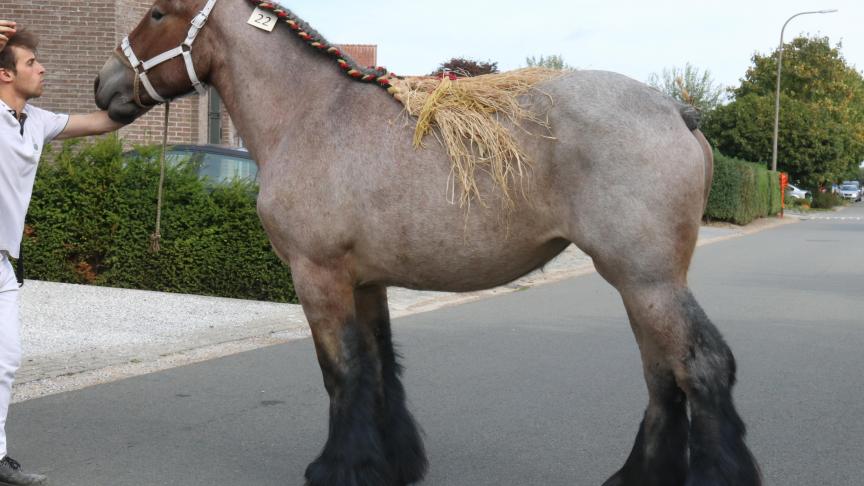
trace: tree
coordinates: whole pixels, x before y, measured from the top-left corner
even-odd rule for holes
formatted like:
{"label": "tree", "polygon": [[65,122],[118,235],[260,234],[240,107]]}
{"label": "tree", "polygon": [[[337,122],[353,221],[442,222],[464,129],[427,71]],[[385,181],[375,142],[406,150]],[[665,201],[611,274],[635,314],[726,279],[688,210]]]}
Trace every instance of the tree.
{"label": "tree", "polygon": [[[784,45],[783,64],[780,92],[781,108],[779,122],[778,169],[789,172],[791,179],[811,188],[857,175],[858,163],[864,158],[864,79],[858,71],[847,65],[840,53],[841,44],[832,47],[827,37],[799,37]],[[777,55],[776,51],[768,55],[755,54],[740,86],[731,91],[732,101],[726,105],[718,107],[703,126],[703,130],[714,146],[727,155],[748,160],[769,163],[772,156],[772,149]]]}
{"label": "tree", "polygon": [[533,56],[526,58],[527,67],[538,67],[561,70],[575,70],[575,68],[569,65],[564,62],[563,56],[559,55],[551,55],[547,57],[541,55],[538,59]]}
{"label": "tree", "polygon": [[708,69],[702,72],[697,68],[686,62],[684,69],[678,67],[664,68],[661,76],[654,72],[649,78],[647,84],[677,100],[694,106],[706,115],[713,111],[723,100],[724,89],[722,85],[715,84]]}
{"label": "tree", "polygon": [[497,62],[488,61],[484,62],[477,61],[465,58],[452,58],[452,59],[440,65],[430,76],[440,76],[445,69],[454,73],[458,76],[465,77],[496,73],[498,72]]}

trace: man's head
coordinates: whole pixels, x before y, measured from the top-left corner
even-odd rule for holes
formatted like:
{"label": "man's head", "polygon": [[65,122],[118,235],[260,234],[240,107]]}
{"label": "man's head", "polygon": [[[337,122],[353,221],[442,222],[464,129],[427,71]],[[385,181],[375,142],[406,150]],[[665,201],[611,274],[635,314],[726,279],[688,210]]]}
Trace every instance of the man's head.
{"label": "man's head", "polygon": [[42,95],[45,69],[37,59],[38,38],[35,34],[23,29],[13,35],[9,40],[6,46],[0,53],[0,89],[12,89],[18,95],[26,99],[36,98]]}

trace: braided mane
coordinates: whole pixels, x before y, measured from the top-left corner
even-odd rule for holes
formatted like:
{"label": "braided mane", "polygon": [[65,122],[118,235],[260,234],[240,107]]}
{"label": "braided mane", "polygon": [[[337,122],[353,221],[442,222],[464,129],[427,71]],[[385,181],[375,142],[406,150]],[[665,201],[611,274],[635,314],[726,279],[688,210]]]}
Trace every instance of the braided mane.
{"label": "braided mane", "polygon": [[395,74],[389,72],[385,67],[365,67],[360,65],[353,59],[344,53],[337,47],[331,44],[319,33],[290,10],[274,2],[255,0],[249,0],[253,5],[264,10],[272,11],[282,21],[299,37],[312,47],[329,55],[335,59],[337,63],[350,78],[362,82],[375,83],[387,90],[398,99],[398,90],[392,86],[391,79],[398,78]]}

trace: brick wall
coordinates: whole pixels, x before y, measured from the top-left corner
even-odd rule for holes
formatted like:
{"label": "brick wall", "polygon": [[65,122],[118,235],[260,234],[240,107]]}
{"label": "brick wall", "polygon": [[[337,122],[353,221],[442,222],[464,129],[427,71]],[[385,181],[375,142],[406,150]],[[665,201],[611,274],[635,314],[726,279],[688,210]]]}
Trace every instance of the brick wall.
{"label": "brick wall", "polygon": [[343,52],[355,60],[359,65],[370,67],[377,66],[377,45],[349,44],[337,45]]}
{"label": "brick wall", "polygon": [[[19,26],[32,31],[40,37],[39,58],[46,68],[46,87],[43,97],[32,101],[34,105],[56,112],[76,114],[92,112],[98,109],[94,103],[93,84],[96,75],[120,41],[140,20],[152,4],[151,0],[48,0],[33,2],[21,0],[0,0],[0,17],[18,22]],[[175,143],[198,143],[198,96],[193,96],[172,104],[172,120],[169,140]],[[158,108],[122,130],[120,135],[131,143],[147,143],[161,141],[162,108]]]}
{"label": "brick wall", "polygon": [[[43,0],[36,2],[21,0],[0,0],[0,17],[12,20],[38,34],[41,40],[39,56],[47,71],[45,94],[32,104],[52,111],[73,114],[87,113],[98,109],[94,104],[93,83],[96,75],[124,36],[131,32],[152,5],[152,0]],[[195,94],[172,103],[169,127],[169,143],[206,143],[208,134],[208,97]],[[164,107],[157,107],[119,132],[127,145],[161,142]],[[377,62],[377,46],[353,44],[339,46],[362,65],[374,66]],[[222,108],[222,144],[238,146],[241,142],[229,117]]]}
{"label": "brick wall", "polygon": [[20,27],[24,27],[40,36],[39,56],[47,71],[45,93],[42,98],[32,101],[35,105],[54,111],[69,113],[96,111],[93,95],[93,81],[115,42],[114,28],[115,0],[93,0],[85,2],[78,0],[50,0],[37,2],[0,0],[0,14],[4,18],[16,21]]}

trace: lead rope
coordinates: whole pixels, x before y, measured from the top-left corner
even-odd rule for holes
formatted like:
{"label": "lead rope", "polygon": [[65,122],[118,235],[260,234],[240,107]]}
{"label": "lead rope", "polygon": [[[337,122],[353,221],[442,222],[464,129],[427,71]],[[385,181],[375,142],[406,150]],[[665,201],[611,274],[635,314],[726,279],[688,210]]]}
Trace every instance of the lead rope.
{"label": "lead rope", "polygon": [[163,190],[165,174],[165,156],[167,144],[168,126],[170,107],[170,101],[165,104],[162,142],[160,158],[160,176],[157,197],[157,213],[154,233],[150,237],[150,253],[157,253],[160,251],[161,229],[161,211],[163,200]]}

